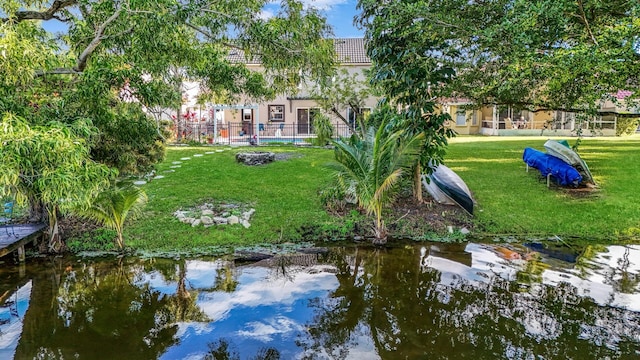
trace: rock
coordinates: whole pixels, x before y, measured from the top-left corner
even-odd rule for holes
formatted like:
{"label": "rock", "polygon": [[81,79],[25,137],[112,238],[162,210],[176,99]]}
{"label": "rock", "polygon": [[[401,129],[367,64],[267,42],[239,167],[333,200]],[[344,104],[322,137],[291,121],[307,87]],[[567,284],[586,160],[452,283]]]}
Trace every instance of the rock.
{"label": "rock", "polygon": [[215,217],[212,219],[216,224],[221,225],[223,225],[228,223],[228,219],[224,217]]}
{"label": "rock", "polygon": [[229,217],[230,213],[228,212],[223,212],[221,215],[221,216],[227,218],[225,217]]}
{"label": "rock", "polygon": [[237,216],[233,215],[227,218],[228,224],[232,225],[234,224],[238,224],[239,222],[239,218]]}
{"label": "rock", "polygon": [[185,217],[179,220],[183,223],[191,224],[195,219],[190,217],[189,217]]}
{"label": "rock", "polygon": [[199,219],[194,219],[192,223],[191,224],[192,227],[196,227],[200,225],[201,224],[201,220]]}
{"label": "rock", "polygon": [[214,223],[213,219],[209,216],[202,215],[200,219],[203,225],[207,226],[208,225],[212,225]]}
{"label": "rock", "polygon": [[204,211],[203,209],[201,215],[206,216],[210,216],[214,215],[214,212],[213,211],[208,209],[204,209]]}
{"label": "rock", "polygon": [[447,226],[447,229],[450,234],[454,233],[453,232],[453,227],[451,226]]}
{"label": "rock", "polygon": [[460,233],[464,235],[467,235],[471,233],[471,231],[465,227],[464,227],[460,229]]}
{"label": "rock", "polygon": [[269,152],[249,152],[245,153],[236,153],[236,161],[250,166],[261,165],[269,163],[275,161],[275,153]]}
{"label": "rock", "polygon": [[249,220],[251,216],[251,213],[247,212],[243,212],[245,213],[242,213],[242,218],[245,220]]}
{"label": "rock", "polygon": [[174,216],[178,218],[178,219],[182,219],[186,217],[186,213],[187,212],[183,211],[177,210],[179,211],[174,212]]}
{"label": "rock", "polygon": [[246,220],[242,220],[241,223],[245,228],[248,228],[252,225]]}

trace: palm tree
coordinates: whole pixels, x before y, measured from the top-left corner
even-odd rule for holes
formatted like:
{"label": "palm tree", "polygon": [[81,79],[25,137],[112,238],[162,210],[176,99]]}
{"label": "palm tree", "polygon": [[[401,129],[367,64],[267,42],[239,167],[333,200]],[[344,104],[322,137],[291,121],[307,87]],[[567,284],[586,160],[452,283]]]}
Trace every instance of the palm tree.
{"label": "palm tree", "polygon": [[391,201],[395,192],[396,186],[407,168],[413,164],[423,141],[424,135],[420,134],[407,136],[403,130],[391,131],[386,121],[379,125],[377,131],[372,127],[368,128],[362,139],[353,136],[347,140],[334,141],[337,175],[339,182],[348,194],[350,191],[357,201],[359,207],[369,215],[373,214],[375,218],[374,230],[377,242],[384,243],[386,239],[386,230],[382,216],[383,207]]}
{"label": "palm tree", "polygon": [[101,193],[93,202],[89,207],[80,210],[81,215],[98,221],[108,228],[114,229],[117,233],[116,245],[120,250],[124,249],[124,245],[123,232],[124,224],[129,214],[136,214],[140,212],[147,199],[145,192],[141,189],[132,185],[116,186]]}

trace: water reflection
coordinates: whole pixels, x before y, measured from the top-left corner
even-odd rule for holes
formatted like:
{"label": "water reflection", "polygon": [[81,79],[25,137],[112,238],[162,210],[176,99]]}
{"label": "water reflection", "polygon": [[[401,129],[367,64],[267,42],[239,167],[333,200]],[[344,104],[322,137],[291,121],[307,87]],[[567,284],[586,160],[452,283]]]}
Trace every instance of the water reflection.
{"label": "water reflection", "polygon": [[376,359],[420,358],[453,359],[472,357],[480,359],[543,359],[590,358],[630,359],[640,357],[640,246],[588,246],[577,249],[543,246],[539,244],[505,245],[468,243],[451,245],[433,244],[393,249],[336,247],[323,254],[283,256],[250,264],[238,264],[227,259],[170,260],[166,259],[87,260],[51,259],[39,264],[31,263],[23,274],[16,269],[0,269],[0,358],[107,359],[119,358],[144,359]]}

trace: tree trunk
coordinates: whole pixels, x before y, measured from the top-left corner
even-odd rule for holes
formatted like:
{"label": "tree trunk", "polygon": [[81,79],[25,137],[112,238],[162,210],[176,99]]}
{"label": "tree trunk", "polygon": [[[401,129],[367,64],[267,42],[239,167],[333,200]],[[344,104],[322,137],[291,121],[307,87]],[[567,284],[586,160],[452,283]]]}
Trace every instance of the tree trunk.
{"label": "tree trunk", "polygon": [[414,197],[418,202],[422,203],[423,201],[422,186],[421,175],[421,167],[419,161],[414,168],[413,185],[413,193]]}
{"label": "tree trunk", "polygon": [[176,132],[177,130],[176,138],[179,143],[182,139],[182,127],[181,116],[182,118],[181,110],[181,106],[178,106],[176,114],[177,114],[176,119]]}

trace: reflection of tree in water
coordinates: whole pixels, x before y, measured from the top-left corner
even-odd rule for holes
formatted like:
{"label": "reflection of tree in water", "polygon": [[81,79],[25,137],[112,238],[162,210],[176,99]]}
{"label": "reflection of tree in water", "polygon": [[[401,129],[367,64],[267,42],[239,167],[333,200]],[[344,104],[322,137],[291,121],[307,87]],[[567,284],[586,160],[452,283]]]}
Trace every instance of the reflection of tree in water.
{"label": "reflection of tree in water", "polygon": [[210,320],[197,304],[198,291],[194,290],[189,291],[187,288],[187,281],[186,262],[183,258],[182,260],[178,260],[176,265],[178,269],[177,274],[177,285],[176,294],[168,299],[167,308],[171,316],[170,319],[171,322],[205,322]]}
{"label": "reflection of tree in water", "polygon": [[55,354],[54,358],[72,358],[89,359],[112,358],[133,358],[146,359],[157,358],[170,346],[178,342],[174,338],[177,328],[168,322],[169,317],[166,308],[166,299],[158,292],[151,289],[147,284],[138,286],[134,285],[134,279],[142,275],[144,268],[135,264],[125,264],[122,260],[118,263],[110,262],[99,262],[74,269],[69,268],[65,273],[55,272],[53,268],[37,272],[33,279],[32,300],[25,316],[23,335],[16,351],[16,358],[49,358]]}
{"label": "reflection of tree in water", "polygon": [[235,291],[239,283],[237,279],[237,270],[233,261],[225,261],[216,271],[216,275],[215,280],[214,287],[211,291],[218,291],[231,292]]}
{"label": "reflection of tree in water", "polygon": [[336,266],[339,286],[328,299],[319,299],[313,304],[316,310],[313,322],[309,324],[309,338],[299,340],[309,359],[327,357],[344,358],[354,346],[368,339],[374,346],[377,354],[384,359],[413,358],[446,359],[473,357],[480,359],[511,358],[582,359],[587,354],[592,358],[626,358],[620,353],[633,354],[634,339],[640,339],[640,314],[621,309],[599,306],[593,300],[579,296],[576,287],[565,283],[555,287],[535,283],[525,284],[508,281],[495,274],[484,272],[482,280],[465,278],[455,274],[445,275],[431,267],[419,268],[420,256],[414,248],[392,250],[393,256],[383,250],[339,249],[332,253],[332,261]]}
{"label": "reflection of tree in water", "polygon": [[[240,360],[240,355],[235,344],[232,341],[222,338],[208,344],[209,352],[204,359],[207,360]],[[280,360],[280,352],[274,348],[261,348],[254,357],[249,357],[248,360]]]}
{"label": "reflection of tree in water", "polygon": [[629,246],[624,246],[624,254],[621,258],[617,260],[617,266],[613,268],[611,272],[608,274],[606,283],[610,283],[615,291],[622,293],[630,294],[638,292],[638,286],[640,283],[640,274],[629,271],[629,269],[632,264],[629,259],[630,251],[631,250]]}

